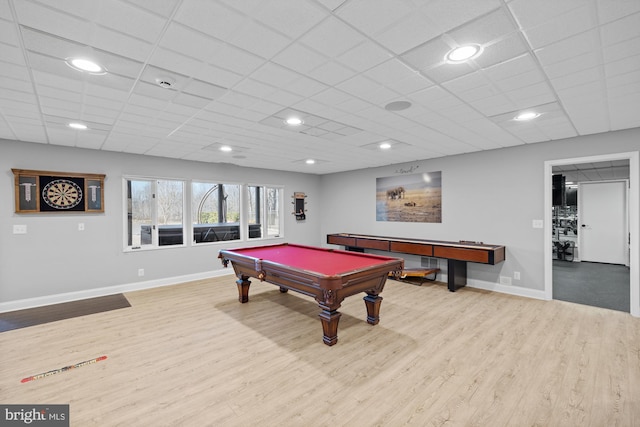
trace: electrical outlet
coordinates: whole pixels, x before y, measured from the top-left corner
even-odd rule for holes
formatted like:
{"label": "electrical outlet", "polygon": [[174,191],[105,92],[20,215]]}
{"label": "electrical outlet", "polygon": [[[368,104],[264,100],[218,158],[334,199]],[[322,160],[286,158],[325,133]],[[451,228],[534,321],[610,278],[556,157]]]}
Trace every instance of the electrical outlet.
{"label": "electrical outlet", "polygon": [[144,276],[145,272],[143,268],[139,268],[141,269],[138,269],[138,276],[140,277]]}
{"label": "electrical outlet", "polygon": [[85,224],[83,223],[78,223],[78,231],[84,231],[85,229]]}
{"label": "electrical outlet", "polygon": [[26,234],[27,232],[27,225],[13,225],[13,234]]}
{"label": "electrical outlet", "polygon": [[520,280],[521,277],[520,272],[516,271],[515,273],[514,271],[514,277],[512,277],[516,280]]}
{"label": "electrical outlet", "polygon": [[505,276],[500,276],[500,283],[501,285],[505,285],[509,286],[512,285],[512,281],[511,277]]}

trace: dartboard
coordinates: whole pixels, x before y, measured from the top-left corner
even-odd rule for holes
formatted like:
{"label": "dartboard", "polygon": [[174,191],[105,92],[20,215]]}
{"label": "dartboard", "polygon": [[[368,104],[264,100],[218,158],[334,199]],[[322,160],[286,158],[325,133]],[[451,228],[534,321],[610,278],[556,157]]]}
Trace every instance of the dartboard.
{"label": "dartboard", "polygon": [[71,209],[78,205],[82,200],[82,189],[75,183],[66,179],[55,179],[44,186],[42,192],[42,196],[45,203],[51,207],[57,209]]}

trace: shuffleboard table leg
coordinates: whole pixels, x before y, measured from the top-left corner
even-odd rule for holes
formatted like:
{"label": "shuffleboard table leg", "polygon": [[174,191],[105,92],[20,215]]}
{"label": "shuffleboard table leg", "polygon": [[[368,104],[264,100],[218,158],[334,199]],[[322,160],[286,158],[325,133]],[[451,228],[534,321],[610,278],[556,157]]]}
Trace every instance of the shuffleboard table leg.
{"label": "shuffleboard table leg", "polygon": [[379,323],[379,318],[380,306],[383,298],[378,295],[371,294],[367,294],[363,299],[365,303],[367,311],[367,322],[370,324],[375,325]]}
{"label": "shuffleboard table leg", "polygon": [[448,262],[448,287],[449,291],[454,292],[458,289],[462,287],[466,286],[467,276],[467,265],[466,261],[462,261],[449,259]]}
{"label": "shuffleboard table leg", "polygon": [[323,342],[327,345],[331,346],[337,343],[337,332],[339,320],[342,314],[336,310],[329,310],[324,307],[321,304],[320,307],[322,310],[319,316],[322,324],[323,332]]}
{"label": "shuffleboard table leg", "polygon": [[250,283],[247,276],[240,275],[236,282],[238,289],[239,298],[239,302],[244,303],[248,302],[249,298],[248,296],[249,292]]}

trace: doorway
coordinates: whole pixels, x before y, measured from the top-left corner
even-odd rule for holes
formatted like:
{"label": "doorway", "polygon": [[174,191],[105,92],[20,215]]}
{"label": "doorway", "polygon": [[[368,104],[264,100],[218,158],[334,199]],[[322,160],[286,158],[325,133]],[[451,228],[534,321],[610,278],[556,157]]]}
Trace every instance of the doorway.
{"label": "doorway", "polygon": [[[593,262],[580,262],[580,230],[582,224],[578,224],[580,216],[577,203],[564,204],[562,209],[556,209],[552,183],[554,173],[565,175],[567,184],[576,187],[578,182],[623,180],[627,177],[611,175],[611,168],[622,166],[626,169],[631,188],[638,188],[638,153],[634,152],[579,158],[549,161],[545,162],[545,250],[545,299],[571,299],[560,286],[554,287],[554,280],[569,280],[574,282],[575,302],[629,312],[634,316],[640,317],[640,307],[637,246],[638,238],[638,191],[628,192],[628,207],[627,211],[629,227],[625,232],[631,251],[631,256],[627,266]],[[626,301],[620,309],[620,303],[612,305],[609,301],[613,287],[602,286],[611,284],[614,279],[622,282],[623,288],[617,292],[623,292]],[[558,227],[561,221],[563,225],[571,225],[569,236],[575,235],[571,244],[564,236],[559,238]],[[560,247],[562,257],[558,258],[559,242],[569,248],[564,250]],[[597,282],[589,287],[589,280]]]}

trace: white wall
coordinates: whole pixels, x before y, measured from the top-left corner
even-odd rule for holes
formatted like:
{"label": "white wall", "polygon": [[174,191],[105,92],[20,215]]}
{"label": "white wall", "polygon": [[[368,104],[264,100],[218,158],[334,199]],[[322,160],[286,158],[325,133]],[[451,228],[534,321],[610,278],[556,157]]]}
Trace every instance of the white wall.
{"label": "white wall", "polygon": [[[320,232],[319,200],[320,178],[316,175],[243,168],[227,164],[214,164],[82,149],[0,140],[0,201],[0,260],[0,311],[111,293],[226,273],[217,257],[219,249],[268,243],[264,241],[211,243],[190,247],[179,247],[129,253],[123,252],[123,176],[129,175],[185,179],[218,180],[223,182],[283,185],[285,210],[284,238],[268,241],[272,243],[287,242],[317,245]],[[56,213],[52,214],[16,214],[14,208],[14,184],[12,168],[36,170],[106,174],[105,187],[105,214]],[[289,205],[294,192],[306,192],[309,212],[305,221],[297,222]],[[28,234],[13,234],[13,225],[27,225]],[[145,277],[138,277],[138,268],[145,268]],[[78,231],[79,222],[85,223],[85,231]]]}
{"label": "white wall", "polygon": [[[635,151],[640,150],[640,128],[544,143],[540,143],[394,165],[391,157],[388,166],[322,176],[322,235],[341,232],[454,241],[469,240],[506,246],[506,261],[494,266],[468,263],[469,284],[478,287],[545,299],[545,254],[544,229],[534,229],[531,222],[535,219],[544,219],[544,188],[545,161]],[[407,223],[376,221],[375,208],[376,178],[404,174],[429,172],[442,170],[442,223]],[[510,277],[513,285],[505,286],[500,284],[500,276]],[[634,252],[636,266],[640,263],[637,248]],[[419,263],[419,258],[408,258],[408,263]],[[521,273],[520,280],[513,279],[515,271]],[[639,242],[637,233],[632,238],[632,242]],[[635,183],[640,182],[640,177],[635,176]],[[446,268],[446,263],[441,262],[441,267]]]}
{"label": "white wall", "polygon": [[[149,286],[224,273],[216,257],[219,249],[229,246],[224,243],[132,253],[122,252],[123,219],[122,175],[138,175],[285,185],[285,206],[295,190],[307,193],[308,213],[306,222],[296,222],[293,215],[286,215],[284,242],[317,245],[326,245],[326,234],[340,232],[447,240],[471,240],[505,245],[507,261],[494,266],[468,263],[469,285],[538,298],[545,298],[545,264],[544,229],[532,229],[532,219],[544,219],[545,161],[640,150],[640,128],[569,139],[394,165],[390,156],[388,166],[321,176],[243,168],[225,164],[210,164],[0,140],[0,195],[5,202],[0,205],[0,311],[70,299]],[[105,214],[26,215],[14,213],[13,177],[11,168],[106,174]],[[377,177],[442,170],[442,224],[378,222],[375,217],[375,189]],[[512,286],[500,286],[500,276],[512,277],[515,271],[521,272],[521,280],[512,280]],[[12,235],[13,224],[27,224],[27,235]],[[636,266],[640,264],[637,248],[631,247]],[[78,222],[85,222],[86,231],[78,232]],[[145,268],[145,278],[137,277],[138,268]],[[631,245],[639,242],[636,226]],[[632,182],[640,183],[636,168]],[[418,263],[418,257],[407,262]]]}

